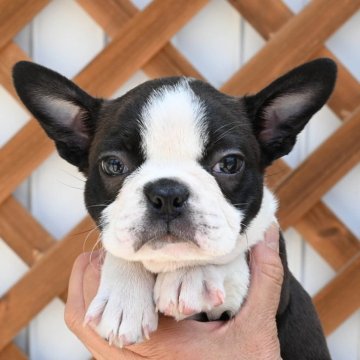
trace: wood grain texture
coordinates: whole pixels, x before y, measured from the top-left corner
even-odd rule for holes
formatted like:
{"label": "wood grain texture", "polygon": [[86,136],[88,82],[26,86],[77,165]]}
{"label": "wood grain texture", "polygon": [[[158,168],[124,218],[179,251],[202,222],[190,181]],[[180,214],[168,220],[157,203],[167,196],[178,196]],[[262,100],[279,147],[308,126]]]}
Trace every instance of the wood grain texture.
{"label": "wood grain texture", "polygon": [[48,4],[48,0],[0,0],[0,49],[6,45],[17,34],[42,8]]}
{"label": "wood grain texture", "polygon": [[323,195],[351,169],[360,161],[360,108],[358,108],[348,121],[347,121],[315,151],[295,170],[280,185],[275,192],[281,202],[281,207],[278,212],[278,216],[281,226],[285,229],[299,221],[301,217],[317,203]]}
{"label": "wood grain texture", "polygon": [[35,120],[31,120],[7,143],[0,149],[0,203],[2,203],[17,186],[36,168],[43,162],[54,149],[52,141],[48,138]]}
{"label": "wood grain texture", "polygon": [[[78,2],[111,37],[115,37],[125,24],[128,21],[139,12],[133,4],[127,0],[77,0]],[[180,52],[168,42],[164,47],[151,58],[143,67],[143,71],[151,78],[173,76],[188,76],[200,79],[203,77]],[[105,2],[107,6],[103,6]]]}
{"label": "wood grain texture", "polygon": [[16,344],[11,343],[5,347],[0,353],[0,360],[25,360],[29,358],[15,345]]}
{"label": "wood grain texture", "polygon": [[[77,256],[84,251],[91,251],[98,238],[98,233],[95,231],[88,233],[95,226],[90,218],[86,218],[77,226],[62,240],[58,242],[51,249],[46,256],[42,257],[14,286],[1,297],[0,302],[0,351],[9,344],[12,338],[42,309],[55,297],[61,294],[67,286],[72,266]],[[85,243],[85,236],[89,234]]]}
{"label": "wood grain texture", "polygon": [[338,271],[360,252],[360,242],[352,232],[335,216],[330,209],[320,202],[314,206],[297,222],[293,225],[295,228],[312,246],[326,261],[334,270]]}
{"label": "wood grain texture", "polygon": [[[263,0],[230,0],[230,2],[246,19],[259,33],[264,39],[268,40],[273,36],[294,16],[290,9],[281,1],[275,0],[267,0],[266,6],[263,6]],[[338,76],[336,86],[328,104],[337,115],[343,120],[349,116],[356,108],[360,103],[360,84],[334,54],[329,51],[326,47],[320,45],[309,58],[330,57],[338,64]]]}
{"label": "wood grain texture", "polygon": [[[360,243],[356,237],[336,216],[325,204],[319,201],[307,212],[301,218],[298,222],[294,223],[293,226],[312,246],[327,262],[333,269],[337,271],[345,265],[349,261],[360,252]],[[283,160],[277,160],[268,170],[266,174],[266,183],[271,189],[275,189],[290,176],[292,170]],[[283,206],[281,202],[280,207]]]}
{"label": "wood grain texture", "polygon": [[360,254],[352,261],[331,281],[313,298],[314,303],[318,312],[323,327],[326,335],[328,335],[332,332],[353,313],[360,308]]}
{"label": "wood grain texture", "polygon": [[[180,2],[176,0],[160,1],[162,0],[155,0],[143,11],[138,13],[122,27],[122,29],[108,46],[102,51],[101,56],[96,57],[75,79],[78,84],[90,92],[95,93],[99,96],[108,96],[118,89],[120,84],[124,83],[137,70],[145,65],[191,17],[207,3],[207,0],[197,0],[186,2]],[[159,18],[163,20],[158,21]]]}
{"label": "wood grain texture", "polygon": [[[314,0],[307,6],[295,17],[290,20],[275,34],[270,39],[264,47],[239,70],[223,88],[226,93],[233,94],[240,94],[256,92],[286,71],[303,62],[311,58],[312,54],[321,47],[324,41],[356,11],[360,5],[360,0],[345,0],[340,2],[337,0]],[[321,21],[319,21],[319,14],[321,14]]]}
{"label": "wood grain texture", "polygon": [[30,215],[28,211],[19,204],[14,197],[10,196],[2,205],[0,208],[0,237],[30,266],[34,264],[54,243],[54,241],[49,233],[45,231],[35,219]]}
{"label": "wood grain texture", "polygon": [[[1,59],[0,64],[0,83],[15,99],[17,96],[12,80],[12,68],[14,64],[18,61],[23,60],[30,60],[26,54],[13,42],[9,42],[3,49],[1,49],[0,55]],[[24,107],[20,101],[19,105]]]}

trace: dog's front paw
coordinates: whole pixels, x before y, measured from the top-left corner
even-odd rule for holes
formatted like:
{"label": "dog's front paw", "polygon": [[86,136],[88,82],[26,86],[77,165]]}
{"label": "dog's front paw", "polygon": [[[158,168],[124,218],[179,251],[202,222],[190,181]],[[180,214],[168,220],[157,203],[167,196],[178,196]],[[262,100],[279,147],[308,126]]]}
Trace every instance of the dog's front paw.
{"label": "dog's front paw", "polygon": [[212,266],[201,266],[189,269],[182,269],[171,272],[163,273],[158,274],[154,290],[154,300],[159,311],[165,314],[173,317],[179,320],[201,312],[206,312],[224,303],[225,299],[224,279],[218,271]]}
{"label": "dog's front paw", "polygon": [[[137,343],[149,338],[149,334],[156,330],[158,322],[158,315],[154,303],[152,293],[153,295],[154,280],[153,275],[140,268],[130,263],[115,267],[105,260],[99,289],[97,294],[91,303],[86,313],[85,322],[92,322],[100,336],[108,340],[110,344],[114,344],[121,347],[132,344]],[[110,275],[109,270],[114,270]]]}

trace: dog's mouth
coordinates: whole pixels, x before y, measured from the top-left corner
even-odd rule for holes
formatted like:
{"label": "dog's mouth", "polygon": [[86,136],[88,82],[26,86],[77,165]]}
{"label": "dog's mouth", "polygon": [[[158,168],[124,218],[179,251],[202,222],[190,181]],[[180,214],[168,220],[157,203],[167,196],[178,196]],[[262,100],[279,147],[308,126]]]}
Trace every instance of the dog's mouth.
{"label": "dog's mouth", "polygon": [[156,230],[152,229],[146,232],[142,232],[136,245],[135,250],[137,251],[143,248],[149,248],[153,250],[159,250],[164,248],[170,245],[182,244],[187,245],[191,245],[191,247],[198,246],[194,237],[194,232],[186,231],[180,231],[177,229],[168,229]]}

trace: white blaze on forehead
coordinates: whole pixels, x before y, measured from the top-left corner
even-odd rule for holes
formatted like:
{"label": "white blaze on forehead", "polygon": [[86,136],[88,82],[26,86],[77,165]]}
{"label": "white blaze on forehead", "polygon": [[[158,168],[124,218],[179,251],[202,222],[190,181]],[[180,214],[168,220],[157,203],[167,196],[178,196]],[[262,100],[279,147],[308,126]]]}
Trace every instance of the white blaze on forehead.
{"label": "white blaze on forehead", "polygon": [[147,158],[158,159],[195,160],[200,158],[206,141],[206,134],[204,125],[205,109],[201,101],[191,89],[185,78],[175,85],[168,85],[154,91],[141,112],[143,149]]}

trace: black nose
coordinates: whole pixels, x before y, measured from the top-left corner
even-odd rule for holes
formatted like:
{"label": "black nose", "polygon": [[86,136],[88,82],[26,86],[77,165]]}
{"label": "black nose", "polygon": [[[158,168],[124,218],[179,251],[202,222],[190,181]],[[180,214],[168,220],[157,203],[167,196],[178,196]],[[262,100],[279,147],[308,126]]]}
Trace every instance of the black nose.
{"label": "black nose", "polygon": [[146,184],[144,188],[144,192],[148,200],[151,210],[156,212],[158,214],[163,216],[166,220],[170,220],[180,215],[183,211],[185,202],[189,197],[189,191],[187,187],[183,184],[177,181],[172,179],[167,179],[165,178]]}

